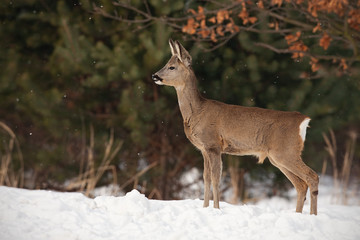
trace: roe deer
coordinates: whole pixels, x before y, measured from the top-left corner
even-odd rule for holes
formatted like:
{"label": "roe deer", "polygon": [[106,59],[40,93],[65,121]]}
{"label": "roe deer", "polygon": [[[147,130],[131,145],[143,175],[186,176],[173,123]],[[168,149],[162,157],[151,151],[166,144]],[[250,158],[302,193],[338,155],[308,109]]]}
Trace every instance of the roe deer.
{"label": "roe deer", "polygon": [[236,155],[253,155],[258,157],[261,164],[267,156],[273,165],[280,169],[291,182],[297,190],[297,199],[296,212],[302,212],[308,186],[310,188],[311,198],[310,214],[317,214],[318,175],[302,161],[301,154],[304,144],[306,132],[310,118],[297,112],[288,112],[271,110],[253,107],[247,107],[231,105],[216,101],[203,98],[198,91],[196,78],[191,66],[192,58],[184,47],[177,41],[169,40],[172,56],[166,65],[151,77],[157,85],[167,85],[175,88],[181,113],[183,118],[184,130],[187,137],[202,153],[204,160],[204,207],[209,207],[210,189],[212,183],[213,191],[214,208],[219,208],[219,186],[222,170],[221,153]]}

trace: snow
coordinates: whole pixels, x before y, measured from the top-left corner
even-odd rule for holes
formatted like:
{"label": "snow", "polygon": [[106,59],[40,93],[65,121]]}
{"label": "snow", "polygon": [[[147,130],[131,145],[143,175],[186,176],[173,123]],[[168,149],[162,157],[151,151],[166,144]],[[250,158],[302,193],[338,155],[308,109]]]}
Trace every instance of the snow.
{"label": "snow", "polygon": [[318,216],[309,215],[309,203],[305,204],[303,214],[295,213],[295,201],[277,197],[261,201],[256,205],[232,205],[224,202],[220,203],[220,209],[202,207],[202,200],[194,199],[171,201],[150,200],[136,190],[129,192],[124,196],[119,197],[109,196],[99,196],[93,199],[88,198],[80,193],[64,193],[41,190],[28,190],[5,187],[0,187],[0,240],[25,239],[47,240],[104,239],[271,239],[315,239],[337,240],[342,239],[360,239],[360,207],[356,205],[348,206],[333,204],[328,196],[326,188],[324,188],[324,198],[320,197],[322,188],[320,185],[319,197]]}

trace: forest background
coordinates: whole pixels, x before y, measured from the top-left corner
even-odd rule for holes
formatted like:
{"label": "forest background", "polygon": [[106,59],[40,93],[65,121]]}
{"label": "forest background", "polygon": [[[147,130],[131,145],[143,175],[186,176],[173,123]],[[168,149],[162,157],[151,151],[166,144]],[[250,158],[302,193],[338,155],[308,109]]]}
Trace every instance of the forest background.
{"label": "forest background", "polygon": [[[193,68],[198,78],[199,89],[203,96],[228,103],[290,111],[299,111],[311,117],[311,127],[308,131],[303,157],[305,162],[319,173],[332,175],[342,181],[360,180],[360,148],[357,139],[360,129],[360,20],[359,1],[332,0],[314,1],[164,1],[160,0],[110,1],[49,1],[20,0],[0,2],[0,153],[1,163],[0,184],[17,187],[71,191],[82,191],[89,195],[96,186],[115,184],[121,192],[136,188],[150,198],[177,199],[180,191],[187,187],[180,180],[182,175],[195,167],[202,171],[203,162],[201,155],[185,137],[175,92],[173,88],[155,86],[150,75],[160,69],[170,57],[168,42],[170,37],[181,42],[189,51],[193,58]],[[266,161],[263,165],[257,165],[254,157],[223,156],[224,168],[222,191],[235,187],[236,198],[251,198],[248,193],[253,178],[262,181],[272,180],[269,194],[275,194],[291,185],[280,172]]]}

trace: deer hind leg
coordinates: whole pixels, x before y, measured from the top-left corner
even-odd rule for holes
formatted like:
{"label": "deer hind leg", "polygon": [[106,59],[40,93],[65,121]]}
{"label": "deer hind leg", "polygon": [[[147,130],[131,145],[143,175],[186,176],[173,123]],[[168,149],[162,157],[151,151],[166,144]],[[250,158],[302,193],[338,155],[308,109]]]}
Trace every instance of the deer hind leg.
{"label": "deer hind leg", "polygon": [[306,195],[308,187],[308,185],[300,178],[285,168],[278,165],[273,159],[269,158],[270,162],[276,167],[280,169],[281,172],[288,178],[295,188],[297,192],[297,199],[296,212],[297,212],[301,213],[303,209],[305,198],[306,200]]}
{"label": "deer hind leg", "polygon": [[210,170],[212,187],[213,187],[213,194],[214,208],[219,208],[219,204],[220,196],[219,192],[220,182],[222,170],[222,164],[220,151],[218,151],[215,149],[210,149],[205,153],[208,155],[209,159]]}
{"label": "deer hind leg", "polygon": [[318,192],[319,178],[315,171],[314,171],[309,167],[299,158],[297,163],[293,166],[291,166],[292,170],[290,171],[295,172],[297,168],[301,169],[301,171],[298,171],[294,173],[301,178],[306,182],[310,189],[310,196],[311,200],[310,209],[310,214],[318,215],[317,214],[317,200]]}
{"label": "deer hind leg", "polygon": [[280,165],[300,178],[307,184],[310,190],[311,203],[310,206],[310,214],[314,214],[317,215],[317,202],[318,190],[319,178],[315,171],[314,171],[303,162],[300,156],[295,157],[291,158],[286,158],[287,162],[281,161]]}
{"label": "deer hind leg", "polygon": [[204,163],[204,170],[203,174],[204,184],[204,202],[203,207],[207,207],[209,206],[210,194],[211,176],[211,174],[210,161],[208,155],[205,153],[203,153]]}

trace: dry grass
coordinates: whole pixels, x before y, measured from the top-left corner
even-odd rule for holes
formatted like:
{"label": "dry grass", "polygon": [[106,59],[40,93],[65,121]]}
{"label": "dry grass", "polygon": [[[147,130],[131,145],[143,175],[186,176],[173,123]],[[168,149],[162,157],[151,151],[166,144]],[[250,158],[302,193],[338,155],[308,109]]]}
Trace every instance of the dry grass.
{"label": "dry grass", "polygon": [[75,189],[79,191],[84,192],[86,196],[90,196],[92,192],[103,175],[107,171],[112,172],[113,184],[117,186],[117,176],[116,167],[110,163],[115,157],[121,148],[124,141],[120,141],[115,144],[114,135],[114,131],[115,130],[111,129],[109,139],[105,142],[104,147],[104,151],[103,156],[99,165],[96,165],[95,152],[95,144],[94,129],[91,124],[90,129],[89,145],[86,144],[86,138],[85,131],[83,131],[83,142],[82,155],[80,163],[80,171],[78,176],[75,180],[71,181],[65,190],[73,190]]}
{"label": "dry grass", "polygon": [[[116,167],[110,163],[115,157],[121,148],[123,141],[119,141],[116,145],[114,138],[114,132],[111,128],[109,139],[105,143],[104,155],[101,161],[100,165],[96,166],[95,151],[95,140],[93,127],[91,124],[90,129],[89,143],[86,144],[87,141],[84,128],[83,129],[83,144],[80,162],[80,170],[77,178],[70,182],[66,188],[66,190],[75,190],[86,193],[84,194],[89,197],[103,175],[106,171],[110,171],[112,174],[114,187],[118,185]],[[133,189],[137,188],[139,182],[139,178],[151,169],[158,165],[160,161],[155,161],[131,177],[117,188],[111,194],[116,195],[126,187],[133,183]],[[161,197],[161,195],[158,189],[154,188],[149,194],[149,198],[154,196]],[[143,181],[141,193],[145,193],[147,181]]]}
{"label": "dry grass", "polygon": [[244,181],[245,169],[239,167],[241,161],[234,156],[228,156],[228,162],[229,166],[228,170],[230,178],[230,186],[233,190],[233,192],[231,198],[229,202],[232,204],[238,204],[240,200],[241,198],[243,202],[248,200],[247,196],[243,196],[244,194]]}
{"label": "dry grass", "polygon": [[[24,187],[24,163],[22,153],[20,147],[19,142],[14,132],[5,123],[0,121],[0,131],[5,133],[6,136],[2,139],[0,139],[1,143],[0,152],[1,163],[0,170],[0,185],[3,185],[13,187]],[[14,154],[17,154],[17,158],[18,163],[15,163]]]}
{"label": "dry grass", "polygon": [[[139,178],[147,172],[154,167],[158,165],[158,163],[160,162],[156,161],[154,162],[143,169],[130,178],[124,183],[120,186],[120,189],[123,189],[131,183],[133,182],[133,188],[135,189],[138,184],[139,180]],[[143,185],[142,190],[143,188],[142,192],[145,192],[146,184],[146,182],[144,182]]]}
{"label": "dry grass", "polygon": [[[323,137],[326,144],[325,150],[328,152],[331,162],[333,169],[333,173],[334,185],[335,189],[338,189],[339,187],[338,179],[339,179],[338,175],[337,156],[337,145],[335,135],[332,129],[331,128],[329,132],[330,136],[329,138],[325,133],[323,133]],[[327,159],[325,159],[324,162],[323,167],[322,174],[325,174],[326,173],[327,165]]]}
{"label": "dry grass", "polygon": [[[350,179],[352,164],[354,158],[356,142],[357,138],[357,133],[354,131],[350,131],[348,135],[348,139],[345,146],[345,153],[342,162],[342,168],[338,167],[337,151],[338,151],[336,139],[334,132],[330,129],[330,137],[323,133],[323,137],[326,144],[325,148],[329,155],[330,160],[332,165],[333,172],[334,186],[334,200],[336,203],[347,204],[349,197],[349,193],[348,189],[349,187]],[[323,166],[322,174],[325,174],[327,166],[327,159],[325,159]],[[356,194],[354,191],[352,195]]]}

